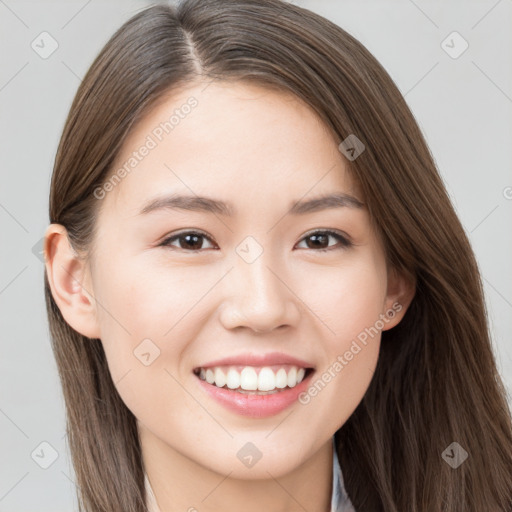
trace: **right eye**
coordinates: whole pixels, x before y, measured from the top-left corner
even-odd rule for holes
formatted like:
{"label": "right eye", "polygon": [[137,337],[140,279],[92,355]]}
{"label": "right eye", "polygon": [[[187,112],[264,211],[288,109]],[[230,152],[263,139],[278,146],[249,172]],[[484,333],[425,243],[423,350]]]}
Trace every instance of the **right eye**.
{"label": "right eye", "polygon": [[176,234],[170,236],[163,240],[160,246],[168,247],[174,250],[176,246],[170,244],[176,240],[181,247],[178,247],[178,249],[188,252],[200,252],[202,244],[202,240],[206,239],[211,241],[211,238],[205,234],[201,232],[193,231],[183,231],[183,232]]}

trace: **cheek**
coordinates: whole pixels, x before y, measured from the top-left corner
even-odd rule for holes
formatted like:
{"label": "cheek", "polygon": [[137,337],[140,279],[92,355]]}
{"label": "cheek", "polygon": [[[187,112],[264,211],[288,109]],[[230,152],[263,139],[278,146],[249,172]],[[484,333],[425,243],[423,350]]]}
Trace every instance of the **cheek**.
{"label": "cheek", "polygon": [[361,252],[342,265],[316,270],[313,284],[303,289],[300,296],[306,298],[305,302],[324,326],[325,338],[328,342],[331,350],[335,348],[344,348],[347,342],[356,337],[367,328],[374,326],[382,311],[386,293],[386,273],[385,266],[375,259],[371,253],[366,254]]}
{"label": "cheek", "polygon": [[342,415],[339,421],[344,422],[360,402],[370,383],[378,360],[381,333],[379,321],[386,293],[386,273],[385,266],[371,256],[362,255],[348,264],[335,269],[331,267],[328,272],[317,272],[315,278],[315,286],[309,289],[309,294],[303,296],[308,297],[307,303],[319,319],[320,328],[324,335],[322,340],[325,359],[317,376],[318,382],[317,389],[327,388],[325,397],[330,396],[323,404],[335,404]]}
{"label": "cheek", "polygon": [[[346,373],[355,375],[372,374],[377,361],[380,343],[380,319],[386,292],[386,278],[385,269],[379,266],[366,265],[362,263],[354,267],[353,271],[344,275],[343,281],[340,285],[336,299],[338,306],[334,325],[337,353],[343,355],[343,360],[347,362],[345,367]],[[333,308],[333,315],[337,309]]]}
{"label": "cheek", "polygon": [[150,265],[130,266],[126,262],[122,265],[105,266],[99,276],[98,299],[104,307],[101,313],[101,337],[110,373],[120,396],[125,404],[138,419],[146,424],[158,423],[169,424],[171,411],[169,403],[180,403],[183,410],[187,408],[182,387],[177,383],[185,381],[177,369],[188,342],[195,336],[194,305],[205,292],[194,280],[185,280],[182,272],[165,270]]}
{"label": "cheek", "polygon": [[184,314],[194,306],[205,292],[206,283],[191,272],[156,264],[151,259],[127,257],[124,262],[120,257],[120,263],[103,265],[98,273],[99,299],[103,306],[101,314],[101,322],[107,328],[113,323],[122,324],[126,329],[148,337],[152,335],[159,339],[164,338],[166,332],[173,328]]}
{"label": "cheek", "polygon": [[146,264],[137,265],[136,260],[130,264],[127,257],[123,263],[114,265],[104,265],[98,273],[95,294],[99,304],[98,311],[101,329],[101,337],[114,383],[128,372],[132,372],[131,381],[141,370],[165,373],[163,368],[171,368],[174,362],[180,360],[180,355],[189,339],[194,336],[195,325],[194,318],[194,307],[207,289],[190,275],[171,269],[164,269]]}

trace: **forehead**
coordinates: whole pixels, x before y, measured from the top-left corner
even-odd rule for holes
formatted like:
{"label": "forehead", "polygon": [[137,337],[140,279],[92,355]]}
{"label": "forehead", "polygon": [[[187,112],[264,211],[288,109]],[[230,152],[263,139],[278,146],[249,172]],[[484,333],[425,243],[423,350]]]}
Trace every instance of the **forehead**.
{"label": "forehead", "polygon": [[295,200],[308,194],[319,195],[333,190],[342,191],[358,196],[357,188],[346,168],[346,164],[331,133],[312,109],[292,94],[241,82],[211,82],[192,86],[171,92],[159,99],[150,112],[133,127],[114,163],[112,171],[123,176],[106,196],[102,208],[124,209],[134,215],[138,212],[147,198],[162,193],[182,193],[213,196],[248,205],[264,201],[267,208]]}

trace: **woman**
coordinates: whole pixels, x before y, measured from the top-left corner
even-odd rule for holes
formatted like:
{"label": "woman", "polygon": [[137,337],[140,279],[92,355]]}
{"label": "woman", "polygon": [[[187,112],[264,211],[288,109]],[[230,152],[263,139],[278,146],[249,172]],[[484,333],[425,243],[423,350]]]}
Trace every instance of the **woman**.
{"label": "woman", "polygon": [[116,32],[94,61],[75,96],[57,153],[50,194],[50,223],[46,235],[45,291],[53,345],[66,401],[69,439],[82,511],[259,510],[453,511],[512,510],[512,421],[491,348],[479,271],[471,247],[452,206],[422,134],[396,86],[374,57],[344,30],[310,11],[276,0],[185,0],[177,6],[154,6],[135,15]]}

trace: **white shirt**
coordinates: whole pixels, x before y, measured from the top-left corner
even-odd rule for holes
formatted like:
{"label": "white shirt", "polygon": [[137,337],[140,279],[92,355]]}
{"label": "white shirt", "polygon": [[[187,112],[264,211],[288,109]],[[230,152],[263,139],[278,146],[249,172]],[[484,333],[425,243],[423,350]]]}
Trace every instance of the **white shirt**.
{"label": "white shirt", "polygon": [[[345,490],[343,478],[337,455],[333,436],[332,440],[333,456],[333,478],[332,485],[331,508],[331,512],[356,512]],[[147,498],[147,506],[149,512],[161,512],[161,511],[157,503],[146,473],[144,473],[145,477],[145,483]]]}

